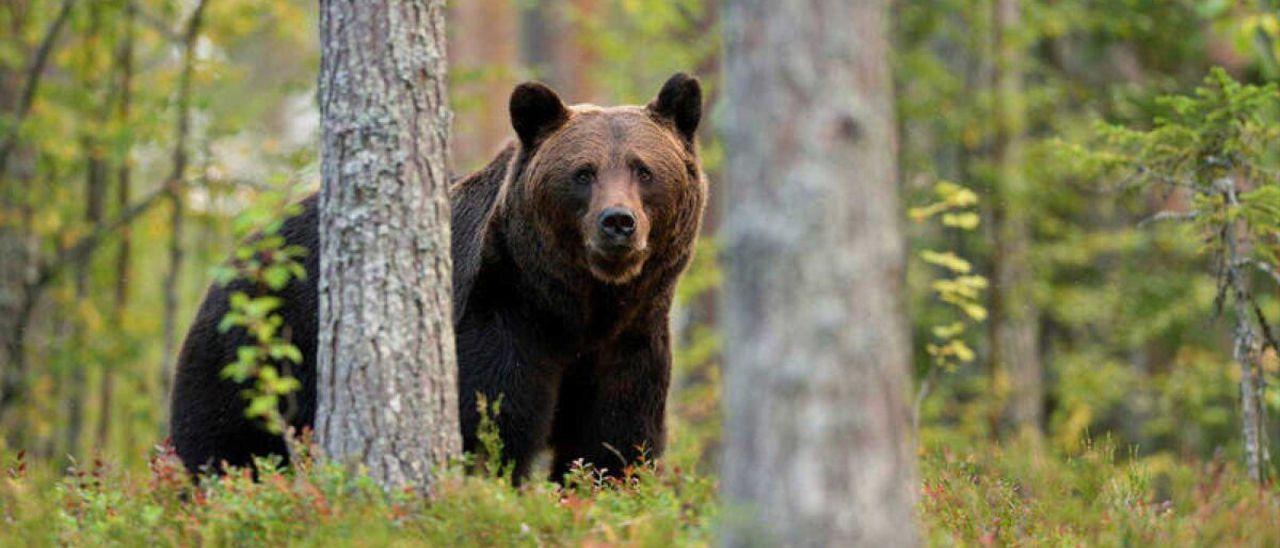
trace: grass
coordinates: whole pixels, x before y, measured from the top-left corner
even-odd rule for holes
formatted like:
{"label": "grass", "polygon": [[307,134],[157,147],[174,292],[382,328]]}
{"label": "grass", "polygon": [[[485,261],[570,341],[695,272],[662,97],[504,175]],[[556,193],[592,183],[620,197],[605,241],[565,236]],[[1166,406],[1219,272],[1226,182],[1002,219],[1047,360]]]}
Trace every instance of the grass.
{"label": "grass", "polygon": [[[564,487],[539,481],[515,490],[502,478],[446,472],[431,499],[407,493],[385,494],[371,482],[335,466],[306,462],[292,470],[278,470],[266,461],[257,483],[244,472],[192,485],[170,451],[156,451],[147,470],[125,471],[99,460],[63,472],[7,454],[0,462],[0,545],[74,545],[430,545],[453,546],[546,545],[698,546],[715,544],[718,509],[714,477],[678,467],[638,466],[624,480],[609,480],[587,469],[577,471]],[[1107,442],[1087,443],[1075,455],[1056,454],[1029,440],[1005,444],[928,442],[920,452],[919,507],[923,536],[930,545],[1280,545],[1280,495],[1274,487],[1258,488],[1228,460],[1180,461],[1163,455],[1137,458]]]}

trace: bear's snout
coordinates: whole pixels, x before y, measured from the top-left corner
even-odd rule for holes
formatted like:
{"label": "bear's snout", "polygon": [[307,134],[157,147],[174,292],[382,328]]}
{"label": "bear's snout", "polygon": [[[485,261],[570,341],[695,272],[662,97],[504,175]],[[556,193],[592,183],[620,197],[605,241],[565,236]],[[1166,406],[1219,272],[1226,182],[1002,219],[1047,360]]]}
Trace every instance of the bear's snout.
{"label": "bear's snout", "polygon": [[624,246],[629,247],[636,228],[636,216],[629,208],[621,207],[611,207],[604,210],[599,216],[598,225],[606,243],[612,246]]}
{"label": "bear's snout", "polygon": [[647,220],[642,213],[624,204],[616,204],[605,208],[598,213],[587,217],[584,228],[590,232],[586,240],[589,266],[593,275],[603,281],[616,284],[625,283],[641,273],[647,254]]}

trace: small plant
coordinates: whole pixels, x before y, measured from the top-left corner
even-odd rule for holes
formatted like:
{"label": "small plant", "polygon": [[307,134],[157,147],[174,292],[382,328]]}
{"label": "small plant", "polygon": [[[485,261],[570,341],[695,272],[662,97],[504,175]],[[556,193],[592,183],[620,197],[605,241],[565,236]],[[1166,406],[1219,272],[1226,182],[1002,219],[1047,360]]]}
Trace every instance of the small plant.
{"label": "small plant", "polygon": [[[923,249],[918,258],[943,272],[930,285],[930,291],[939,301],[952,310],[953,321],[932,327],[930,341],[925,347],[931,359],[919,389],[915,403],[914,421],[918,431],[922,404],[939,372],[952,372],[962,364],[972,362],[976,355],[965,340],[965,335],[973,325],[985,321],[988,312],[981,302],[989,283],[986,278],[974,273],[971,263],[951,251]],[[919,224],[936,218],[946,230],[972,231],[979,226],[979,214],[974,209],[978,203],[978,196],[969,189],[952,182],[940,181],[933,188],[935,202],[908,211],[912,220]]]}
{"label": "small plant", "polygon": [[[285,219],[300,212],[300,206],[288,203],[283,197],[276,200],[262,200],[263,206],[251,209],[236,220],[235,233],[245,242],[236,249],[232,262],[217,269],[215,275],[216,282],[237,287],[229,299],[230,309],[219,324],[219,330],[225,333],[233,329],[243,329],[252,343],[238,348],[236,360],[222,369],[222,377],[247,385],[242,394],[248,402],[245,415],[260,422],[271,433],[282,434],[287,424],[287,411],[281,412],[281,400],[286,400],[286,409],[292,408],[291,395],[302,387],[289,369],[302,362],[302,353],[290,340],[290,334],[278,312],[284,301],[275,295],[295,280],[306,279],[306,270],[300,261],[309,251],[299,245],[288,245],[279,233]],[[256,235],[248,236],[257,226],[263,226]]]}
{"label": "small plant", "polygon": [[501,410],[502,399],[501,395],[491,403],[483,394],[477,394],[476,405],[480,418],[476,433],[479,444],[478,453],[470,457],[474,459],[474,465],[477,471],[487,476],[509,480],[514,472],[514,462],[502,460],[503,444],[496,420]]}

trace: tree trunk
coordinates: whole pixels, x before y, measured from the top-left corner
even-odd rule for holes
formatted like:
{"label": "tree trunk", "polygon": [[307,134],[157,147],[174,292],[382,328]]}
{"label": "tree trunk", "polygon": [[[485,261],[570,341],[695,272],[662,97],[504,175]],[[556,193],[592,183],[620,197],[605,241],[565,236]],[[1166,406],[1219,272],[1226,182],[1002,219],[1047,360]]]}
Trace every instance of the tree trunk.
{"label": "tree trunk", "polygon": [[561,93],[573,103],[599,101],[599,97],[592,83],[593,69],[596,59],[591,49],[585,46],[581,21],[602,11],[599,0],[570,0],[561,2],[530,2],[524,4],[521,25],[523,64],[533,69],[537,78],[545,82]]}
{"label": "tree trunk", "polygon": [[[6,259],[0,262],[0,420],[7,421],[12,410],[24,401],[26,384],[25,351],[25,336],[36,297],[32,290],[31,280],[36,257],[27,223],[0,222],[0,255]],[[21,211],[23,219],[30,219],[30,208],[22,194],[26,192],[31,174],[32,154],[28,152],[20,169],[27,173],[17,174],[10,171],[10,159],[15,151],[24,149],[19,137],[21,126],[31,109],[43,79],[44,72],[59,38],[69,20],[76,0],[62,0],[55,15],[21,74],[0,73],[0,100],[0,107],[8,123],[0,135],[0,206],[7,210],[15,207]],[[11,442],[21,438],[23,428],[6,423],[6,438]],[[25,19],[12,22],[13,36],[20,36]]]}
{"label": "tree trunk", "polygon": [[[1265,382],[1262,369],[1261,337],[1254,323],[1254,303],[1249,282],[1249,231],[1243,226],[1244,220],[1228,220],[1221,233],[1226,253],[1225,274],[1234,306],[1233,357],[1240,367],[1239,385],[1243,440],[1247,472],[1254,481],[1264,483],[1270,466],[1269,444],[1266,438]],[[1216,183],[1222,194],[1223,204],[1228,211],[1239,208],[1236,178],[1225,178]]]}
{"label": "tree trunk", "polygon": [[[133,66],[136,7],[131,3],[124,8],[124,35],[116,60],[120,75],[119,88],[119,100],[116,111],[116,122],[122,127],[129,127],[132,105]],[[130,287],[129,279],[132,245],[131,228],[127,224],[120,229],[120,240],[115,262],[115,280],[112,319],[121,337],[127,336],[124,327]],[[96,431],[96,443],[99,448],[105,448],[109,444],[111,426],[113,422],[113,407],[116,375],[121,374],[104,362],[101,374],[99,389],[99,410]],[[117,210],[122,213],[129,207],[132,191],[130,146],[126,145],[118,154],[116,174],[117,182]]]}
{"label": "tree trunk", "polygon": [[[194,68],[196,43],[202,28],[208,0],[201,0],[189,18],[183,36],[183,62],[178,84],[175,141],[172,153],[171,172],[164,185],[171,204],[170,229],[169,268],[163,287],[164,296],[163,313],[164,347],[161,371],[160,388],[162,397],[167,398],[171,389],[176,344],[178,297],[178,288],[183,258],[182,236],[185,222],[184,187],[188,155],[187,144],[190,136],[192,83]],[[162,428],[167,427],[167,421],[162,417]]]}
{"label": "tree trunk", "polygon": [[433,471],[460,453],[456,361],[452,323],[447,159],[451,114],[448,108],[443,0],[341,2],[321,0],[320,102],[323,132],[320,248],[317,440],[328,458],[362,466],[387,489],[411,486],[423,492],[431,491]]}
{"label": "tree trunk", "polygon": [[725,45],[724,123],[727,173],[723,238],[726,267],[724,294],[726,430],[723,483],[731,517],[724,541],[728,545],[904,546],[917,542],[913,514],[914,471],[906,397],[908,386],[908,340],[900,299],[904,258],[899,221],[886,0],[729,0],[724,13]]}
{"label": "tree trunk", "polygon": [[[64,452],[72,457],[80,456],[80,445],[84,424],[85,401],[88,391],[87,377],[88,353],[85,348],[89,345],[84,317],[77,311],[72,316],[73,342],[77,357],[69,367],[64,406],[67,413],[67,425],[64,431]],[[86,176],[86,199],[85,218],[86,226],[95,227],[102,222],[105,202],[106,171],[107,167],[98,144],[91,135],[84,141],[87,159]],[[92,255],[85,255],[75,267],[75,285],[76,306],[93,298],[89,290]]]}
{"label": "tree trunk", "polygon": [[465,98],[466,111],[458,114],[465,122],[458,125],[451,144],[454,164],[466,172],[488,160],[512,134],[507,108],[510,91],[515,86],[515,68],[518,62],[518,41],[503,38],[516,36],[518,32],[517,9],[510,0],[473,0],[451,4],[449,14],[452,39],[449,43],[449,63],[456,75],[459,71],[472,73],[477,77],[464,77],[460,82],[455,79],[454,96]]}
{"label": "tree trunk", "polygon": [[992,336],[991,353],[996,390],[1002,408],[995,410],[1002,419],[995,422],[1017,429],[1039,433],[1041,427],[1043,402],[1042,370],[1038,344],[1038,313],[1034,304],[1033,281],[1028,254],[1029,234],[1027,184],[1023,167],[1023,142],[1025,111],[1022,82],[1025,60],[1023,40],[1017,35],[1020,27],[1020,3],[1016,0],[995,0],[996,61],[994,74],[996,99],[994,158],[999,172],[993,210],[996,249],[994,258],[991,326]]}

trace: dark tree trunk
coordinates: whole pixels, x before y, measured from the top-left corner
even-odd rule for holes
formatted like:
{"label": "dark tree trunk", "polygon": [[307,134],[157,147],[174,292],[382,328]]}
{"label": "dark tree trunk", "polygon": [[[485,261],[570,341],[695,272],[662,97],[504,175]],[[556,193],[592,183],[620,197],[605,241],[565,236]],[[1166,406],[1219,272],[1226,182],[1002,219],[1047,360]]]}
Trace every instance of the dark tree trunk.
{"label": "dark tree trunk", "polygon": [[[189,153],[187,147],[190,135],[192,88],[196,43],[202,28],[208,0],[201,0],[189,18],[183,36],[183,62],[177,91],[176,136],[171,163],[171,172],[165,183],[165,189],[171,205],[168,271],[163,286],[164,295],[163,314],[164,346],[160,385],[161,395],[167,398],[171,389],[174,354],[177,327],[178,291],[184,250],[182,239],[185,224],[184,191]],[[161,425],[167,424],[167,420],[162,420]]]}
{"label": "dark tree trunk", "polygon": [[1021,16],[1018,0],[997,0],[995,6],[996,60],[994,74],[996,99],[994,157],[999,176],[993,205],[995,246],[991,325],[992,335],[991,356],[1000,404],[1001,422],[1014,430],[1039,433],[1042,423],[1043,393],[1042,370],[1038,340],[1039,319],[1034,299],[1029,249],[1030,229],[1028,216],[1027,183],[1023,166],[1023,149],[1025,102],[1022,91],[1026,46],[1018,35]]}
{"label": "dark tree trunk", "polygon": [[[125,7],[124,22],[124,35],[116,60],[120,76],[119,87],[119,101],[116,106],[116,122],[122,127],[128,127],[132,110],[134,38],[136,15],[136,7],[131,3]],[[120,229],[119,244],[115,261],[115,280],[112,319],[117,328],[121,330],[120,337],[125,335],[123,329],[129,297],[132,236],[130,227],[126,225]],[[96,445],[101,448],[109,445],[111,426],[113,422],[113,409],[115,390],[115,377],[121,373],[105,363],[100,377],[98,423],[96,429]],[[131,146],[125,146],[117,158],[117,167],[116,171],[117,187],[116,199],[118,212],[124,212],[129,206],[132,192],[131,169]]]}

